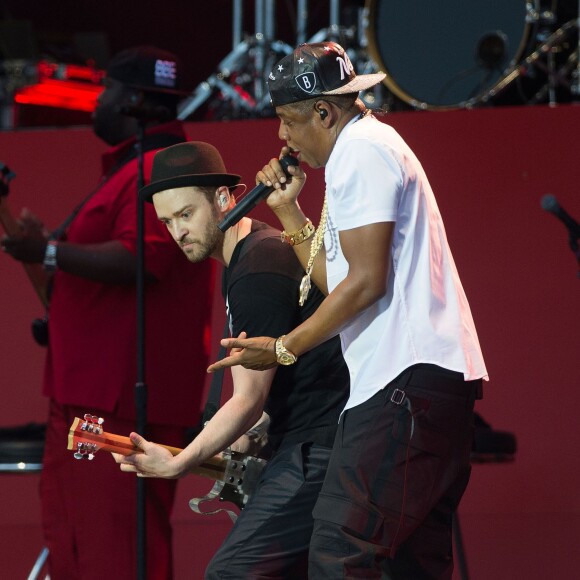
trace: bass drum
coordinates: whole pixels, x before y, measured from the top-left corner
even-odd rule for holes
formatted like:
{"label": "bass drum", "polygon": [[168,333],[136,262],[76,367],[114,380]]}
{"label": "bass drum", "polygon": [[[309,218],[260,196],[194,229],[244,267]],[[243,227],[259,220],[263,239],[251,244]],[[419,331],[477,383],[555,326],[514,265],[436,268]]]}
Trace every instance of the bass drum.
{"label": "bass drum", "polygon": [[520,60],[530,42],[531,33],[537,23],[537,13],[555,8],[556,0],[551,0],[547,8],[522,0],[448,0],[435,2],[431,0],[367,0],[368,25],[366,32],[370,56],[387,76],[384,82],[392,93],[416,109],[435,109],[468,108],[477,104],[501,81],[506,71]]}

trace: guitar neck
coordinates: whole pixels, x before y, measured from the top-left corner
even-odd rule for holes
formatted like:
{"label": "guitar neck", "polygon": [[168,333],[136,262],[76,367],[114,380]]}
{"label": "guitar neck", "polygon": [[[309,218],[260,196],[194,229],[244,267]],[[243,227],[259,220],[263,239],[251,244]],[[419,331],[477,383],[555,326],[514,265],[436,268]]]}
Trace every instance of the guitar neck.
{"label": "guitar neck", "polygon": [[[143,453],[143,451],[134,445],[128,437],[118,435],[106,432],[98,434],[87,431],[83,431],[80,437],[85,443],[95,443],[99,449],[123,455],[130,455],[136,453]],[[191,469],[191,473],[219,481],[223,480],[225,475],[227,464],[227,460],[217,455],[196,467]],[[75,450],[75,435],[79,439],[78,430],[78,426],[81,420],[77,418],[73,424],[69,436],[67,448],[70,450]],[[183,449],[165,445],[159,444],[170,452],[174,456],[180,453]]]}
{"label": "guitar neck", "polygon": [[[48,308],[47,285],[47,275],[40,264],[32,264],[22,263],[25,271],[32,284],[35,291],[44,307]],[[20,227],[10,212],[6,202],[6,198],[0,198],[0,221],[6,234],[11,237],[18,237],[20,234]]]}

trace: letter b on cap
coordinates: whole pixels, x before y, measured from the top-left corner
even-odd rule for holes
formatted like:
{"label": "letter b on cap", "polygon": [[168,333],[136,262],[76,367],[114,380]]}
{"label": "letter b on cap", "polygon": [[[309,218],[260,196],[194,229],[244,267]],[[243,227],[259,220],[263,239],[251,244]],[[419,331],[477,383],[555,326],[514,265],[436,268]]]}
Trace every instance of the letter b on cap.
{"label": "letter b on cap", "polygon": [[303,73],[294,78],[300,88],[300,89],[309,94],[312,93],[316,85],[316,75],[312,72],[306,72],[308,73]]}

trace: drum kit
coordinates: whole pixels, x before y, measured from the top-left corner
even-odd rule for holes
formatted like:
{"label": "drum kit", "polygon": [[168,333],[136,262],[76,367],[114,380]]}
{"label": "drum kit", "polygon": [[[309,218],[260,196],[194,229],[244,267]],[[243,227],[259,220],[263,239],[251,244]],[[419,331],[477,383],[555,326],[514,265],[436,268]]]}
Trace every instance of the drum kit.
{"label": "drum kit", "polygon": [[500,98],[512,89],[512,102],[524,104],[547,102],[552,105],[571,96],[579,97],[578,58],[578,6],[563,0],[508,1],[482,0],[475,2],[456,0],[435,3],[424,0],[375,1],[368,2],[369,11],[368,20],[369,53],[387,75],[384,83],[394,95],[414,109],[433,110],[474,107],[500,103]]}
{"label": "drum kit", "polygon": [[[242,36],[242,0],[233,0],[233,50],[219,63],[216,73],[203,82],[182,102],[179,115],[181,119],[188,119],[204,103],[214,119],[268,117],[274,114],[269,101],[266,78],[273,64],[302,42],[338,41],[347,51],[358,73],[367,73],[381,70],[387,74],[384,83],[360,96],[369,108],[393,110],[446,110],[510,104],[555,104],[580,99],[580,74],[578,29],[580,0],[448,0],[441,2],[426,0],[373,0],[345,2],[330,0],[329,25],[308,38],[308,0],[296,0],[296,40],[292,45],[275,39],[275,0],[255,0],[255,34]],[[357,15],[347,23],[341,21],[341,16],[348,13],[346,8],[354,8]]]}

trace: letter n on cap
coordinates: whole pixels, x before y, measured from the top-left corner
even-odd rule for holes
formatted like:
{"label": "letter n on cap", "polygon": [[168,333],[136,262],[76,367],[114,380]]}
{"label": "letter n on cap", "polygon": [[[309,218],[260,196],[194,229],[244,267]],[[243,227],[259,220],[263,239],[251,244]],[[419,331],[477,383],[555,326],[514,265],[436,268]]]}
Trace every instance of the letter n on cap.
{"label": "letter n on cap", "polygon": [[312,93],[315,87],[316,83],[316,75],[312,72],[307,72],[299,75],[295,77],[295,79],[298,85],[304,92],[308,93]]}

